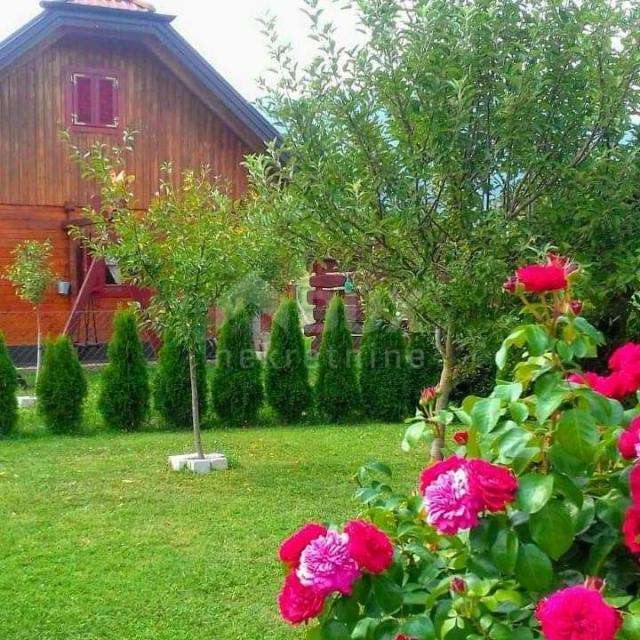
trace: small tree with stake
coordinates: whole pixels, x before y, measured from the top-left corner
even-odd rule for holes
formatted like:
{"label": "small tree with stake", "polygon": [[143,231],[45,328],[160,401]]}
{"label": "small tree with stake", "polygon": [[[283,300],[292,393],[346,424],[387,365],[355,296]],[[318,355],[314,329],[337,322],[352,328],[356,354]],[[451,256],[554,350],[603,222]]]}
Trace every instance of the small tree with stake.
{"label": "small tree with stake", "polygon": [[270,251],[269,247],[280,247],[258,223],[249,218],[248,209],[235,202],[212,182],[208,169],[185,171],[178,182],[173,178],[170,164],[163,165],[159,189],[145,213],[136,210],[131,186],[136,177],[126,172],[126,157],[133,149],[133,136],[125,132],[122,145],[110,149],[98,142],[86,153],[72,146],[72,157],[82,169],[84,179],[94,180],[100,185],[101,209],[87,209],[86,214],[93,224],[90,237],[82,236],[78,229],[74,233],[82,238],[94,255],[117,261],[124,283],[153,291],[150,304],[145,310],[147,322],[161,334],[169,332],[188,353],[194,445],[198,458],[204,458],[200,424],[200,404],[197,380],[197,354],[202,349],[207,327],[209,310],[239,282],[249,274],[272,266],[268,256],[285,254]]}
{"label": "small tree with stake", "polygon": [[42,339],[40,309],[47,292],[55,277],[55,273],[50,266],[51,257],[53,249],[51,242],[47,240],[43,242],[35,241],[26,241],[17,245],[13,252],[14,260],[12,265],[7,271],[5,276],[14,286],[19,297],[23,300],[33,305],[36,314],[37,332],[37,350],[36,381],[37,385],[41,365]]}

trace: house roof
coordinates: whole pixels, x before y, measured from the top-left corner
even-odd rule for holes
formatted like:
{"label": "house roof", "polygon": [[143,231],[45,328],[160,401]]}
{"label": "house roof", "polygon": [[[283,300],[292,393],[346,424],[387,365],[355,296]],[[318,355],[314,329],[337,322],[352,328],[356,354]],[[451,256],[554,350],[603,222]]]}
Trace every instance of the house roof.
{"label": "house roof", "polygon": [[[45,10],[19,30],[0,43],[0,74],[30,51],[54,42],[70,30],[86,32],[99,36],[108,37],[115,33],[120,37],[152,42],[168,52],[177,65],[187,70],[199,85],[214,98],[216,102],[238,124],[249,132],[252,139],[263,143],[279,138],[278,132],[268,120],[233,88],[171,25],[174,16],[158,13],[144,0],[42,0],[41,5]],[[131,9],[128,5],[135,5],[137,9]],[[114,5],[125,5],[124,9]]]}
{"label": "house roof", "polygon": [[77,5],[91,6],[98,7],[134,11],[155,12],[155,7],[150,3],[143,0],[48,0],[51,2],[56,3],[65,3]]}

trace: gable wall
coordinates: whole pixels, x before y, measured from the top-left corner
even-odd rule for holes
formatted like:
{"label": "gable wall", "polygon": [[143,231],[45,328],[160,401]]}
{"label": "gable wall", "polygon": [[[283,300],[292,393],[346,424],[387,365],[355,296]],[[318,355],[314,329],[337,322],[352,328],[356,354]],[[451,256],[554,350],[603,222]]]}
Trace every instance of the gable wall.
{"label": "gable wall", "polygon": [[[221,176],[231,187],[235,196],[241,194],[246,187],[245,173],[240,164],[248,149],[181,81],[150,52],[141,45],[117,40],[108,41],[67,36],[31,60],[0,77],[0,204],[61,206],[68,201],[83,206],[95,191],[80,179],[79,171],[70,164],[65,146],[59,139],[59,132],[68,126],[67,89],[67,71],[89,67],[112,70],[118,73],[121,83],[121,118],[126,128],[137,131],[135,151],[128,169],[136,175],[136,193],[140,208],[146,207],[157,186],[160,163],[173,161],[175,176],[185,169],[210,164],[214,176]],[[119,140],[118,136],[73,133],[74,143],[86,148],[98,139],[111,143]]]}

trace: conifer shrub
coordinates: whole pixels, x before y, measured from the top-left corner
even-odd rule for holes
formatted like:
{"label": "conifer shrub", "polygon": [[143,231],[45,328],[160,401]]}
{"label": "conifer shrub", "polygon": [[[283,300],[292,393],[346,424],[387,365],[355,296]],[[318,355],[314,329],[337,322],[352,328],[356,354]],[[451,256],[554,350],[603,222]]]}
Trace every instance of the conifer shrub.
{"label": "conifer shrub", "polygon": [[[164,337],[164,343],[159,353],[157,369],[153,384],[153,391],[154,407],[167,427],[177,429],[190,429],[192,425],[192,402],[188,350],[177,341],[171,334],[167,333]],[[204,346],[196,355],[198,393],[200,413],[201,417],[206,413],[208,392],[206,374],[206,358]]]}
{"label": "conifer shrub", "polygon": [[296,300],[285,298],[274,315],[271,336],[271,341],[266,363],[265,384],[267,400],[280,419],[285,422],[296,422],[311,403],[311,390],[309,382],[309,374],[305,357],[305,346]]}
{"label": "conifer shrub", "polygon": [[359,407],[359,393],[357,378],[352,336],[346,317],[344,303],[341,297],[335,296],[328,307],[319,355],[318,368],[318,375],[315,393],[317,407],[319,412],[323,417],[332,422],[350,418]]}
{"label": "conifer shrub", "polygon": [[131,311],[120,311],[114,316],[113,335],[108,349],[109,363],[101,377],[101,387],[98,408],[107,426],[113,429],[132,431],[140,429],[148,414],[150,398],[150,389],[147,365],[142,344],[139,336],[135,314]]}
{"label": "conifer shrub", "polygon": [[236,426],[255,422],[264,398],[262,378],[262,365],[257,357],[253,337],[251,312],[244,307],[237,311],[231,312],[220,330],[216,366],[213,377],[212,386],[213,407],[219,418],[228,425]]}
{"label": "conifer shrub", "polygon": [[0,333],[0,434],[5,436],[10,434],[15,430],[18,420],[18,408],[16,394],[18,386],[18,380],[17,373],[6,347],[3,334]]}
{"label": "conifer shrub", "polygon": [[414,410],[417,406],[423,389],[438,385],[442,364],[441,358],[436,348],[433,334],[429,332],[417,332],[411,334],[407,349],[407,363],[408,367],[407,380],[407,396],[410,410]]}
{"label": "conifer shrub", "polygon": [[48,430],[54,433],[75,433],[81,430],[83,414],[83,404],[88,392],[88,388],[86,378],[70,338],[61,336],[48,342],[45,349],[43,364],[37,386],[38,408]]}
{"label": "conifer shrub", "polygon": [[407,372],[406,351],[404,337],[400,328],[383,321],[379,318],[373,317],[368,319],[365,325],[360,356],[360,386],[362,406],[366,416],[373,419],[394,422],[405,418],[408,409],[407,394]]}

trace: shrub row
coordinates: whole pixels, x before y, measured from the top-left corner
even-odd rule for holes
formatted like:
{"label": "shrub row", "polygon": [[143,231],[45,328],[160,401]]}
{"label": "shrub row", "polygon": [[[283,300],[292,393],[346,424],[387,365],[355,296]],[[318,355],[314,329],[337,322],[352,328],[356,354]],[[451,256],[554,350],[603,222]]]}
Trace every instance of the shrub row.
{"label": "shrub row", "polygon": [[[203,415],[209,406],[227,427],[254,423],[265,399],[281,423],[296,423],[315,403],[319,415],[332,422],[351,418],[360,411],[366,418],[391,422],[401,420],[415,405],[424,386],[432,382],[437,374],[437,362],[429,335],[414,335],[407,348],[402,331],[378,318],[370,318],[365,326],[358,368],[342,297],[335,296],[328,308],[319,356],[315,390],[310,386],[304,339],[296,301],[285,299],[274,316],[269,350],[264,369],[256,354],[252,332],[252,314],[246,308],[231,312],[221,328],[211,390],[207,388],[205,347],[197,354],[200,410]],[[191,395],[187,351],[170,335],[165,336],[152,389],[135,316],[131,311],[121,311],[115,316],[113,336],[108,349],[109,363],[101,375],[98,408],[108,428],[137,431],[147,420],[152,397],[156,411],[166,426],[185,429],[191,422]],[[87,394],[87,382],[70,339],[61,337],[48,343],[37,389],[39,411],[48,429],[55,433],[77,432],[81,427],[83,404]],[[16,426],[18,414],[16,400],[17,374],[0,335],[0,434],[9,434]]]}

